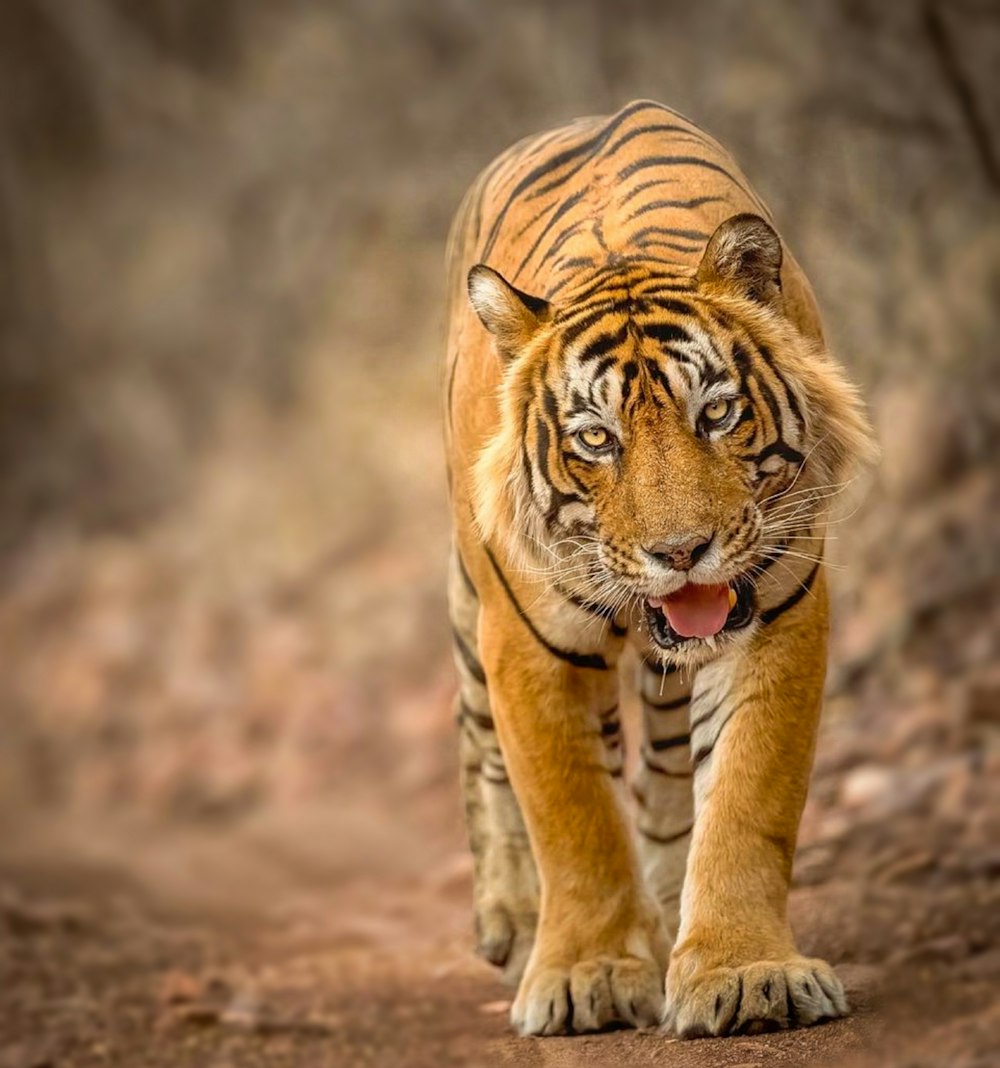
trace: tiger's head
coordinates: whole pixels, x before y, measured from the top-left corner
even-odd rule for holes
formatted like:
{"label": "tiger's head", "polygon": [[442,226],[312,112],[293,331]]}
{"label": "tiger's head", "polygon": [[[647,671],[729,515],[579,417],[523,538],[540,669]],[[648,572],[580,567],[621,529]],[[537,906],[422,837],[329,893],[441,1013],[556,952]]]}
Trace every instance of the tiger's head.
{"label": "tiger's head", "polygon": [[[469,272],[469,299],[504,361],[500,426],[479,457],[475,473],[476,517],[484,540],[502,542],[515,565],[612,614],[641,610],[663,659],[695,665],[751,627],[756,614],[755,577],[788,538],[818,524],[825,502],[872,446],[856,393],[826,351],[803,336],[784,313],[780,281],[782,247],[776,232],[758,215],[738,215],[718,226],[691,278],[665,274],[653,264],[619,262],[552,302],[521,292],[488,266],[478,265]],[[811,549],[822,550],[819,532]]]}

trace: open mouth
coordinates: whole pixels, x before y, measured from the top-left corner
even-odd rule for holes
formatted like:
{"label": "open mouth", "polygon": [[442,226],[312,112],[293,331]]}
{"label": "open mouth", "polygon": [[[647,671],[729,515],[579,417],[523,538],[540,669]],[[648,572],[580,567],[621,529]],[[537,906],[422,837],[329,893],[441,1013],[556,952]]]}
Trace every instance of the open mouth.
{"label": "open mouth", "polygon": [[657,645],[665,649],[674,649],[689,641],[704,640],[713,645],[716,636],[745,627],[752,621],[756,610],[756,600],[753,582],[741,576],[729,584],[711,585],[689,584],[663,598],[647,598],[646,613],[651,636]]}

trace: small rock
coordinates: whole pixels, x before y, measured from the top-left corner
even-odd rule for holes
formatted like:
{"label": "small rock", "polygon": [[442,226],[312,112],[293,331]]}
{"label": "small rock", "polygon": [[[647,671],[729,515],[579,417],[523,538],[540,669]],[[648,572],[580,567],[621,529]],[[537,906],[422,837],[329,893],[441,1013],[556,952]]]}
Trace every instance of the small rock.
{"label": "small rock", "polygon": [[261,1021],[261,1005],[259,999],[251,992],[241,992],[234,997],[221,1013],[220,1020],[224,1025],[234,1028],[249,1031],[257,1030]]}
{"label": "small rock", "polygon": [[174,1005],[193,1002],[200,998],[204,992],[204,986],[200,979],[189,973],[175,969],[166,973],[161,982],[159,994],[159,999],[163,1004]]}
{"label": "small rock", "polygon": [[509,1011],[511,1004],[510,1000],[498,1000],[484,1003],[479,1006],[479,1012],[486,1014],[501,1014]]}
{"label": "small rock", "polygon": [[861,808],[866,807],[886,794],[892,787],[893,775],[887,768],[873,764],[867,764],[852,770],[844,778],[841,788],[841,800],[844,805],[851,808]]}

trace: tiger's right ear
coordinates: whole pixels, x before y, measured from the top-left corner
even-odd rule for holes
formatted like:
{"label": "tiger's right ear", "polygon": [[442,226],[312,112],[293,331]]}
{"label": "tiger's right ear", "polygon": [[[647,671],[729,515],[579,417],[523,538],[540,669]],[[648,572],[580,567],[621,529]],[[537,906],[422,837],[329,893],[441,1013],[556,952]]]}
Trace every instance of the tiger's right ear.
{"label": "tiger's right ear", "polygon": [[470,269],[467,282],[470,302],[486,329],[496,337],[498,350],[506,358],[511,358],[528,342],[540,326],[551,317],[551,308],[548,302],[523,292],[514,287],[495,270],[483,264],[477,264]]}

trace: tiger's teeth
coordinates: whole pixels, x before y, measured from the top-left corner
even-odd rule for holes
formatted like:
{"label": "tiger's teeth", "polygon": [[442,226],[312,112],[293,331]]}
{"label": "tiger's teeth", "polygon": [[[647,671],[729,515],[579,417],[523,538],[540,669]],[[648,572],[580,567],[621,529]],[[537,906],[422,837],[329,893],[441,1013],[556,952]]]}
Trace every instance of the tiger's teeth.
{"label": "tiger's teeth", "polygon": [[737,593],[731,586],[728,591],[728,598],[730,611],[734,607],[737,601]]}
{"label": "tiger's teeth", "polygon": [[716,637],[713,635],[704,638],[709,647],[713,652],[716,651],[717,647]]}

